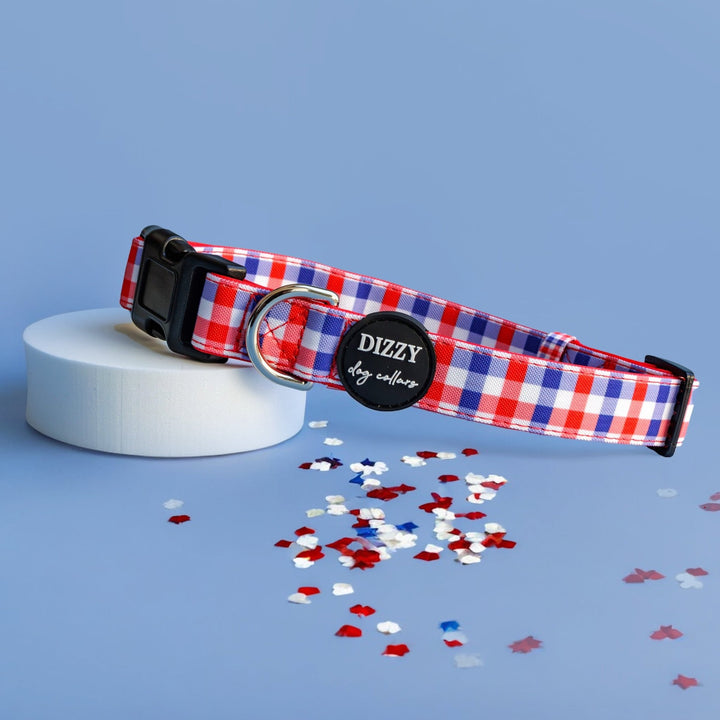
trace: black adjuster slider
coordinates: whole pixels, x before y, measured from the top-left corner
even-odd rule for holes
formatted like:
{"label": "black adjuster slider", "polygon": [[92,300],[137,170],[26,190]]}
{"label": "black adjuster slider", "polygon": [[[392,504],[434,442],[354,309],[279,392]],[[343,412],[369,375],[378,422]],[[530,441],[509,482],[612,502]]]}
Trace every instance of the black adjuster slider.
{"label": "black adjuster slider", "polygon": [[165,340],[169,348],[175,352],[196,360],[207,362],[226,362],[225,358],[198,351],[192,346],[191,341],[205,279],[208,273],[214,273],[240,280],[244,279],[246,272],[244,267],[218,256],[198,252],[185,240],[171,231],[157,226],[147,226],[141,233],[144,243],[132,311],[132,321],[143,331],[153,336]]}
{"label": "black adjuster slider", "polygon": [[658,447],[650,447],[650,449],[665,457],[671,457],[674,453],[678,443],[684,419],[689,402],[695,378],[694,372],[683,366],[659,357],[647,355],[644,362],[661,369],[668,371],[681,380],[675,404],[669,425],[665,445]]}

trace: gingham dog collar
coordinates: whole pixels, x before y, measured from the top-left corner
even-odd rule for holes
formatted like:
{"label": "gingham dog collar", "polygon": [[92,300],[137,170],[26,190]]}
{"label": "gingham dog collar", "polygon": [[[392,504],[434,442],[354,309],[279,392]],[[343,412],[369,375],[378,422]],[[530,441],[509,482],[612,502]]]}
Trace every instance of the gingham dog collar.
{"label": "gingham dog collar", "polygon": [[291,257],[264,252],[188,242],[168,230],[149,225],[133,240],[122,287],[121,305],[132,311],[133,320],[143,331],[166,340],[171,349],[196,360],[221,361],[231,358],[251,363],[276,382],[306,390],[312,382],[346,390],[362,402],[378,409],[394,409],[410,404],[429,411],[498,426],[558,437],[647,446],[668,457],[682,443],[692,411],[692,393],[698,384],[691,370],[649,355],[643,363],[584,346],[575,337],[561,333],[546,333],[391,283]]}

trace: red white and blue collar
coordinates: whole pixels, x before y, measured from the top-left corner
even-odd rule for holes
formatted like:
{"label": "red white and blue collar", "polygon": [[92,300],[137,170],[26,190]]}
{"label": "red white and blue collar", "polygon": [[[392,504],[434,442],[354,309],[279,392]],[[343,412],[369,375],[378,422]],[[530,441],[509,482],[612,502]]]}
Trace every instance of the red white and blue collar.
{"label": "red white and blue collar", "polygon": [[549,334],[388,282],[291,257],[252,250],[188,242],[168,230],[149,225],[133,240],[122,287],[121,305],[133,312],[133,320],[142,330],[166,340],[171,349],[200,361],[220,361],[230,358],[252,363],[272,380],[305,390],[313,382],[347,391],[362,403],[383,410],[414,407],[477,422],[556,437],[647,446],[668,457],[682,444],[692,412],[692,392],[698,385],[691,370],[650,355],[640,362],[584,346],[573,336],[555,332]]}

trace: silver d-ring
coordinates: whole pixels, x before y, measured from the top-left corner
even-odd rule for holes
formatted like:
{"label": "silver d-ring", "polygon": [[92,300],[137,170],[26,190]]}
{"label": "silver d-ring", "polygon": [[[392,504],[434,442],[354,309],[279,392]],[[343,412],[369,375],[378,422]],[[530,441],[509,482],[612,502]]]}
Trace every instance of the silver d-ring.
{"label": "silver d-ring", "polygon": [[259,346],[259,332],[262,321],[273,306],[280,302],[294,298],[301,298],[309,300],[320,300],[334,306],[339,305],[339,296],[330,290],[302,284],[288,284],[272,291],[261,299],[251,313],[247,326],[246,337],[246,350],[254,366],[266,377],[278,384],[296,389],[307,390],[311,388],[312,383],[278,371],[271,367],[262,355]]}

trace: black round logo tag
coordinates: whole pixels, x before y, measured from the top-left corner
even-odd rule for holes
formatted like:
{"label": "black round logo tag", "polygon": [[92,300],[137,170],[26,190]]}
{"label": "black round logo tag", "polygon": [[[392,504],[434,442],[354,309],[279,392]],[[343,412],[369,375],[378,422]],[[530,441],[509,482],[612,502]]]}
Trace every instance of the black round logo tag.
{"label": "black round logo tag", "polygon": [[411,406],[425,395],[434,377],[436,362],[434,347],[424,327],[411,316],[399,312],[386,311],[369,314],[350,327],[340,342],[337,355],[337,368],[340,379],[348,393],[363,405],[381,411],[398,410]]}

